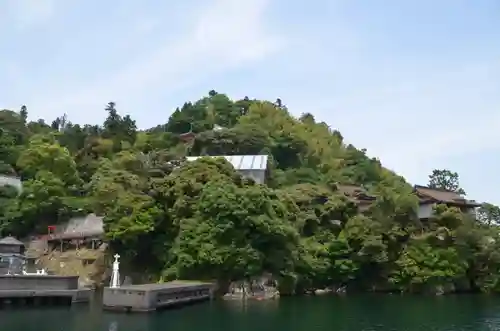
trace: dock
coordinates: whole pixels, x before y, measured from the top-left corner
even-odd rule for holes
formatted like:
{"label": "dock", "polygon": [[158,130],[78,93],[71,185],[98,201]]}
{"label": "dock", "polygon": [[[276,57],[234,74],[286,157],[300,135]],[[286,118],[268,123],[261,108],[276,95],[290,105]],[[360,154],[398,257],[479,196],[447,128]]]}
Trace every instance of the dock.
{"label": "dock", "polygon": [[78,287],[78,276],[33,275],[0,275],[0,306],[13,305],[11,306],[28,305],[41,305],[45,306],[50,305],[69,305],[76,303],[89,302],[93,291],[90,289]]}
{"label": "dock", "polygon": [[213,289],[213,284],[209,283],[182,281],[174,281],[166,283],[134,285],[124,285],[117,287],[105,287],[103,293],[103,309],[128,312],[151,312],[160,309],[174,307],[186,304],[204,301],[212,299]]}
{"label": "dock", "polygon": [[28,257],[24,254],[25,250],[24,244],[13,237],[7,237],[0,240],[0,306],[41,305],[43,306],[64,304],[69,305],[73,303],[90,301],[93,290],[79,287],[79,276],[64,276],[50,275],[43,269],[37,271],[29,274]]}

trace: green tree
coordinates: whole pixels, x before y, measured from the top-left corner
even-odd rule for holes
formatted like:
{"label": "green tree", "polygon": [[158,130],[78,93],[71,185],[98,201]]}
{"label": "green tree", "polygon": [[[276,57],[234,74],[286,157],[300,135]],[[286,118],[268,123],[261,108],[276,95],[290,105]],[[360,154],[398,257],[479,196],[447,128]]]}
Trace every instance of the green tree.
{"label": "green tree", "polygon": [[435,169],[429,177],[429,187],[436,188],[458,193],[465,196],[465,192],[460,186],[459,181],[459,177],[458,173],[451,171],[447,169]]}
{"label": "green tree", "polygon": [[113,102],[109,102],[105,109],[107,111],[108,115],[104,122],[103,126],[102,137],[104,138],[111,139],[114,143],[114,150],[119,151],[123,149],[125,143],[129,145],[133,145],[136,139],[137,129],[135,121],[128,115],[121,117],[118,113],[116,109],[116,104]]}
{"label": "green tree", "polygon": [[477,212],[477,216],[478,220],[485,224],[492,225],[500,225],[500,207],[497,206],[489,203],[483,203],[480,208],[478,208]]}
{"label": "green tree", "polygon": [[11,199],[9,204],[6,206],[1,229],[3,233],[8,232],[14,235],[25,236],[32,232],[45,233],[47,226],[60,223],[67,220],[73,216],[84,214],[87,211],[85,201],[73,195],[68,189],[63,181],[52,173],[44,170],[41,170],[36,173],[35,177],[24,182],[22,194],[15,199]]}
{"label": "green tree", "polygon": [[20,155],[17,162],[17,166],[20,170],[21,175],[26,179],[31,179],[35,178],[37,173],[41,171],[49,172],[62,181],[64,185],[73,186],[77,188],[81,183],[75,162],[67,149],[59,145],[54,136],[42,136],[36,135],[31,138],[29,143]]}
{"label": "green tree", "polygon": [[[116,251],[123,255],[123,269],[141,270],[141,274],[152,280],[177,278],[216,280],[223,294],[232,281],[270,274],[279,282],[281,295],[308,293],[328,287],[336,289],[422,293],[447,293],[461,291],[500,292],[500,273],[499,208],[485,203],[478,211],[479,223],[456,208],[443,205],[436,206],[432,217],[424,222],[417,218],[418,198],[404,178],[385,168],[380,160],[367,155],[366,150],[347,144],[339,131],[331,129],[329,124],[317,121],[310,112],[294,119],[280,98],[273,102],[248,98],[233,101],[225,94],[212,90],[198,100],[187,101],[173,112],[166,123],[160,123],[146,130],[138,130],[132,116],[119,114],[113,101],[106,106],[107,117],[103,123],[75,124],[65,115],[52,121],[37,119],[27,123],[27,109],[0,111],[0,170],[4,185],[11,176],[21,176],[23,191],[7,186],[0,187],[0,233],[21,236],[46,232],[46,226],[67,221],[71,217],[92,212],[102,216],[110,255]],[[223,158],[203,157],[188,163],[184,156],[236,155],[267,154],[266,184],[257,184],[247,179]],[[435,170],[430,177],[430,186],[463,194],[457,173],[446,170]],[[196,136],[192,143],[183,142],[181,134],[191,131]],[[355,190],[346,192],[347,184]]]}
{"label": "green tree", "polygon": [[25,124],[27,123],[28,113],[27,108],[24,104],[23,106],[21,106],[20,112],[20,116],[23,123]]}

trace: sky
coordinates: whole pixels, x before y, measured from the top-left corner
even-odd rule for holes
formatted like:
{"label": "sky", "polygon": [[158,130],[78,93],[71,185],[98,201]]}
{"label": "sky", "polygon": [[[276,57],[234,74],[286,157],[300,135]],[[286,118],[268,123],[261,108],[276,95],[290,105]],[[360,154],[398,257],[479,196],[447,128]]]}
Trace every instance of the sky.
{"label": "sky", "polygon": [[294,115],[309,112],[343,134],[346,141],[367,150],[369,155],[380,159],[384,165],[402,175],[412,184],[426,184],[431,170],[445,168],[458,172],[468,198],[500,204],[500,34],[500,0],[386,0],[382,1],[362,0],[186,0],[182,1],[128,0],[113,1],[81,0],[0,0],[0,108],[16,109],[27,104],[30,120],[42,118],[48,122],[65,113],[73,123],[101,123],[107,114],[103,110],[106,102],[115,101],[120,114],[130,114],[142,129],[166,122],[171,112],[185,101],[198,99],[212,89],[236,99],[245,97],[274,100],[279,97]]}

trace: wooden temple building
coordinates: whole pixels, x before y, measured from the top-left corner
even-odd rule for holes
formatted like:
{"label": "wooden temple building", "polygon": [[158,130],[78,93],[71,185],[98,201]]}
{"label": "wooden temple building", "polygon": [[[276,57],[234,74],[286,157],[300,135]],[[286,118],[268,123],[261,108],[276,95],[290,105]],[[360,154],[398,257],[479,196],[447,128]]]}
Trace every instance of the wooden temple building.
{"label": "wooden temple building", "polygon": [[63,251],[69,248],[79,248],[84,247],[92,249],[97,249],[103,242],[104,231],[103,222],[103,217],[96,216],[95,214],[89,214],[88,216],[73,218],[66,224],[48,227],[48,235],[44,238],[51,249],[58,249]]}
{"label": "wooden temple building", "polygon": [[414,185],[414,191],[419,199],[418,217],[422,220],[429,219],[433,214],[433,207],[438,204],[444,204],[451,207],[455,207],[475,218],[476,216],[476,208],[480,207],[482,203],[479,203],[474,200],[468,200],[458,193],[442,189],[432,188],[426,186]]}
{"label": "wooden temple building", "polygon": [[[419,219],[424,220],[432,217],[434,206],[438,204],[444,204],[451,207],[455,207],[475,218],[476,216],[476,209],[482,205],[474,200],[468,200],[456,192],[426,187],[428,186],[414,185],[414,192],[417,196],[419,200],[419,206],[417,212]],[[338,190],[358,205],[359,210],[363,212],[369,209],[369,208],[376,198],[368,193],[363,187],[357,185],[347,184],[338,184],[337,186]]]}

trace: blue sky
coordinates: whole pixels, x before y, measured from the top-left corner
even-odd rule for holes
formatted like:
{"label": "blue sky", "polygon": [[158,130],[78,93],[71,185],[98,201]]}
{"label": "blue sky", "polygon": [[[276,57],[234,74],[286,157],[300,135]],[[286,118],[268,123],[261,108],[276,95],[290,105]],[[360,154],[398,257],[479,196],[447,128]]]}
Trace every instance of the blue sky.
{"label": "blue sky", "polygon": [[385,165],[403,175],[412,183],[426,183],[428,174],[435,168],[448,168],[458,172],[469,198],[500,204],[500,23],[500,0],[383,0],[318,0],[308,1],[260,0],[108,1],[86,0],[2,0],[0,4],[0,78],[0,108],[18,109],[23,103],[29,107],[30,119],[41,118],[49,120],[66,113],[71,121],[79,123],[100,123],[105,115],[103,108],[108,101],[116,101],[119,112],[131,114],[142,128],[166,122],[172,110],[186,100],[194,100],[214,89],[236,98],[246,96],[274,100],[279,96],[294,114],[308,112],[342,132],[346,140],[380,158]]}

